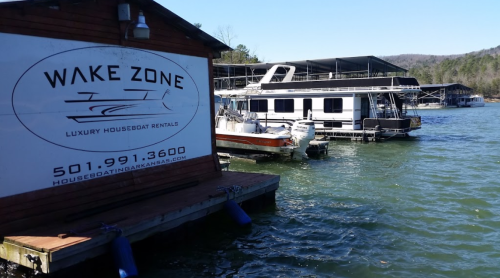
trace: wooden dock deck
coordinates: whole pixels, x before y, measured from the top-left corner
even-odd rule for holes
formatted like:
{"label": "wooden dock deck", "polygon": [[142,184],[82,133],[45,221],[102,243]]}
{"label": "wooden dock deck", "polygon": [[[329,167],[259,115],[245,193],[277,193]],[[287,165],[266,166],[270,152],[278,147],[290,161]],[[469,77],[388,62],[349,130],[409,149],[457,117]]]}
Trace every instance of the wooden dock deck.
{"label": "wooden dock deck", "polygon": [[97,213],[93,212],[82,218],[75,217],[76,220],[69,222],[54,222],[28,230],[19,231],[6,236],[0,244],[0,258],[46,273],[50,273],[111,251],[110,242],[117,236],[116,229],[120,229],[125,237],[132,243],[146,238],[156,233],[172,229],[190,221],[201,218],[222,209],[227,197],[226,192],[218,190],[218,187],[230,187],[236,185],[242,188],[238,193],[230,193],[230,198],[238,203],[275,192],[279,186],[280,176],[260,174],[223,171],[221,177],[211,179],[176,191],[144,198]]}

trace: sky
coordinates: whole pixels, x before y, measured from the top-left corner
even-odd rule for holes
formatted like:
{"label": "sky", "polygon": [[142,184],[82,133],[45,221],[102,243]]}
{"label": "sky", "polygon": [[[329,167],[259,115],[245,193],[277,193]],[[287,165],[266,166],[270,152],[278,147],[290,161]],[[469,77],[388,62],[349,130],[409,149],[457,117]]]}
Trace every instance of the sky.
{"label": "sky", "polygon": [[225,29],[230,28],[234,36],[230,46],[234,48],[239,44],[243,44],[263,62],[278,62],[315,59],[372,55],[379,57],[403,54],[422,54],[441,55],[462,54],[500,46],[500,0],[314,0],[305,1],[289,0],[258,0],[246,1],[224,0],[209,1],[205,0],[155,0],[159,3],[190,23],[202,23],[201,29],[208,34],[214,36],[220,28]]}

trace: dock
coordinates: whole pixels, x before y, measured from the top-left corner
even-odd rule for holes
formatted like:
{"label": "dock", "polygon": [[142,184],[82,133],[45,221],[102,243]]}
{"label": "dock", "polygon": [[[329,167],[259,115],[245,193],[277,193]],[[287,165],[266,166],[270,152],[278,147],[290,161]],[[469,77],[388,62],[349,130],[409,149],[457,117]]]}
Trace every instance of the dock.
{"label": "dock", "polygon": [[372,142],[379,141],[381,137],[383,132],[378,130],[322,130],[316,129],[316,135],[324,136],[328,140],[341,139],[350,139],[351,141]]}
{"label": "dock", "polygon": [[[230,160],[236,160],[244,162],[253,164],[257,164],[274,160],[280,157],[288,157],[286,156],[277,155],[271,154],[254,154],[250,153],[248,154],[242,153],[232,152],[229,150],[225,150],[225,152],[218,152],[217,154],[220,160],[223,161],[227,161],[228,164]],[[221,166],[222,168],[222,163]]]}
{"label": "dock", "polygon": [[[229,171],[229,162],[220,163],[216,153],[213,65],[210,61],[232,48],[207,34],[155,1],[61,1],[53,2],[3,1],[0,12],[11,15],[11,21],[0,24],[0,38],[6,51],[0,60],[9,70],[0,76],[0,103],[10,103],[13,109],[2,113],[0,150],[2,154],[0,172],[0,260],[33,269],[33,273],[53,273],[97,256],[130,254],[130,244],[162,231],[178,235],[183,228],[205,220],[205,216],[220,211],[247,216],[236,225],[246,226],[251,223],[245,210],[267,204],[267,200],[273,200],[279,185],[279,176]],[[133,34],[131,22],[146,19],[153,28],[141,34]],[[64,87],[65,79],[59,77],[68,70],[75,73],[72,87]],[[46,25],[42,34],[28,22],[59,22]],[[100,65],[111,65],[106,76],[103,71]],[[95,22],[95,10],[105,21]],[[85,70],[80,69],[82,64],[96,65]],[[96,83],[87,81],[95,77],[101,80]],[[169,114],[164,109],[183,112]],[[40,95],[40,89],[48,94]],[[81,27],[71,29],[76,24]]]}
{"label": "dock", "polygon": [[227,199],[227,193],[220,187],[227,188],[237,186],[241,189],[237,192],[230,192],[229,197],[239,204],[248,201],[254,202],[260,198],[274,201],[275,193],[279,186],[280,177],[275,175],[222,171],[222,176],[214,178],[195,184],[189,184],[178,190],[162,194],[162,192],[105,209],[98,213],[88,213],[88,216],[81,218],[75,216],[73,221],[69,218],[64,221],[47,223],[27,230],[22,230],[6,235],[0,243],[0,258],[34,269],[43,273],[50,273],[76,264],[90,258],[110,252],[111,241],[116,238],[118,231],[132,243],[146,238],[154,234],[170,230],[188,222],[203,218],[208,215],[221,210]]}
{"label": "dock", "polygon": [[[236,153],[226,150],[226,152],[218,152],[217,154],[221,162],[221,167],[227,169],[230,164],[229,160],[233,160],[232,159],[246,162],[256,164],[269,161],[277,158],[278,156],[271,154],[248,154]],[[312,156],[317,155],[328,154],[329,138],[321,136],[316,139],[309,142],[309,144],[306,150],[307,155]]]}

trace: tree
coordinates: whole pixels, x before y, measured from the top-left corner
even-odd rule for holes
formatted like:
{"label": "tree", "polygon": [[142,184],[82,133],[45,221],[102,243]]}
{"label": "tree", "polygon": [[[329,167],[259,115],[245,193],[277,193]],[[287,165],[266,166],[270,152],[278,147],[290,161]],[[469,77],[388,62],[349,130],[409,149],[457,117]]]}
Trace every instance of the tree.
{"label": "tree", "polygon": [[[258,58],[254,53],[250,53],[250,51],[244,44],[239,44],[234,49],[230,51],[226,51],[221,53],[221,58],[214,59],[214,63],[244,64],[252,63],[256,63],[260,62]],[[232,27],[228,25],[224,26],[220,26],[213,36],[218,39],[225,44],[232,48],[232,41],[237,37],[234,33]]]}
{"label": "tree", "polygon": [[226,25],[224,26],[219,26],[217,30],[214,34],[214,37],[218,39],[222,42],[230,47],[232,47],[232,40],[236,38],[237,37],[234,33],[232,28],[230,25]]}
{"label": "tree", "polygon": [[453,83],[459,83],[472,88],[477,93],[486,96],[491,96],[500,95],[500,46],[487,50],[483,50],[460,55],[450,55],[436,56],[409,54],[394,56],[389,56],[384,59],[389,62],[393,63],[404,68],[408,68],[410,75],[415,77],[422,84],[432,83],[439,84],[444,82]]}

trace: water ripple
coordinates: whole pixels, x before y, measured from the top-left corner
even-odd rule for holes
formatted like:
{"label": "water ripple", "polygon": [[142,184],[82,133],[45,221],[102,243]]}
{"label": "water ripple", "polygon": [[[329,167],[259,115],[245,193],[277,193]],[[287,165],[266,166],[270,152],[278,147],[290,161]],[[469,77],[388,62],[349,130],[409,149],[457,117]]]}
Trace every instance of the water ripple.
{"label": "water ripple", "polygon": [[280,187],[276,194],[276,206],[251,215],[253,223],[249,229],[240,229],[220,215],[208,220],[206,226],[189,239],[174,245],[164,243],[162,238],[151,239],[149,244],[133,246],[142,277],[399,277],[441,277],[445,278],[498,277],[500,272],[500,184],[498,177],[500,172],[500,104],[488,104],[485,108],[428,110],[421,111],[423,128],[414,132],[409,140],[391,140],[380,143],[356,143],[348,141],[331,141],[328,155],[301,162],[273,161],[262,164],[251,164],[235,161],[231,163],[230,170],[276,174],[281,176]]}

